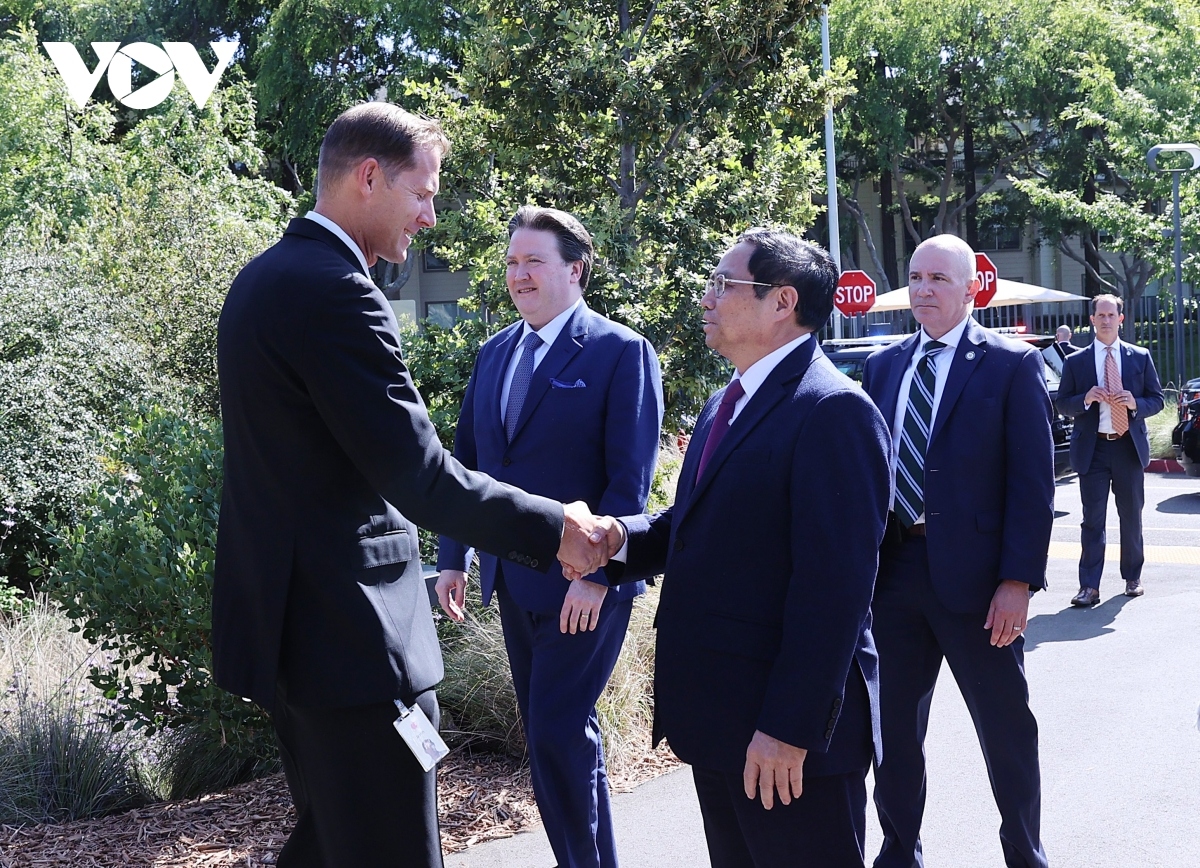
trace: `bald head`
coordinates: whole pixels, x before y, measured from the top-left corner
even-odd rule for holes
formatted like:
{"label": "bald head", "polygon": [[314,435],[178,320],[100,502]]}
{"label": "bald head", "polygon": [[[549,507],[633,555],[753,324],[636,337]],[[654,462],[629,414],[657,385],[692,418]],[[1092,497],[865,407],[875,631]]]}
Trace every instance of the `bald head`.
{"label": "bald head", "polygon": [[917,252],[927,249],[942,251],[949,257],[955,272],[955,276],[967,283],[975,279],[977,269],[975,252],[965,241],[956,236],[948,234],[942,234],[931,237],[920,244],[914,252],[914,258]]}

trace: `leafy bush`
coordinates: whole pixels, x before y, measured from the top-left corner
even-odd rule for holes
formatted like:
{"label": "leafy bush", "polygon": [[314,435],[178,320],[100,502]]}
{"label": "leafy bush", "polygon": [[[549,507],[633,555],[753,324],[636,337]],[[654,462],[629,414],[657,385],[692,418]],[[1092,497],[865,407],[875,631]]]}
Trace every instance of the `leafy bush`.
{"label": "leafy bush", "polygon": [[114,733],[102,716],[107,704],[85,680],[85,666],[105,664],[82,638],[69,632],[70,622],[44,598],[31,599],[19,616],[0,616],[0,682],[8,687],[0,697],[0,823],[55,822],[99,816],[139,805],[150,799],[135,759],[140,743],[128,733]]}
{"label": "leafy bush", "polygon": [[21,576],[29,552],[45,552],[45,527],[52,513],[64,523],[75,520],[86,493],[104,478],[100,458],[111,432],[119,425],[121,405],[156,392],[158,381],[142,348],[122,335],[123,306],[106,293],[83,282],[62,258],[35,257],[10,245],[0,261],[0,504],[14,510],[4,518],[15,522],[0,554],[0,575]]}
{"label": "leafy bush", "polygon": [[114,729],[128,725],[152,735],[162,730],[191,730],[191,746],[207,737],[213,754],[225,755],[220,763],[205,762],[224,771],[203,781],[204,787],[216,788],[249,779],[276,767],[275,743],[268,718],[258,707],[220,690],[211,679],[211,590],[221,477],[221,431],[216,420],[158,407],[134,419],[117,438],[111,456],[117,471],[95,492],[82,519],[75,526],[58,530],[56,562],[48,569],[51,592],[70,618],[80,623],[84,637],[114,657],[114,667],[91,666],[88,678],[105,696],[116,701]]}

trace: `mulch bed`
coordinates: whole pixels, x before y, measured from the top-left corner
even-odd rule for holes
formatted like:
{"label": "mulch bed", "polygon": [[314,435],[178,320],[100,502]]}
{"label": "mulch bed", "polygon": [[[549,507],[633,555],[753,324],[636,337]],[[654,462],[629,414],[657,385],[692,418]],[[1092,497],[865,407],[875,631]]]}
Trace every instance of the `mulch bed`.
{"label": "mulch bed", "polygon": [[[284,776],[277,775],[189,801],[161,803],[97,820],[19,827],[0,826],[0,868],[211,868],[272,866],[294,823],[294,813]],[[508,837],[539,821],[527,768],[510,757],[488,754],[454,754],[441,763],[439,775],[439,808],[444,852],[458,852],[483,841]],[[665,746],[634,761],[625,773],[612,779],[613,789],[620,792],[678,766],[678,762]]]}

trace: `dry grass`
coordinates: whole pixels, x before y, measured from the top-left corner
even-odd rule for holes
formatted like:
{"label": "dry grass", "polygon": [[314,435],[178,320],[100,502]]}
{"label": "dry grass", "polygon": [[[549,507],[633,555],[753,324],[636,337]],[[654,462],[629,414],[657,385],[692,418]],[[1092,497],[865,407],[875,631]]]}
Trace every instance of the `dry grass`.
{"label": "dry grass", "polygon": [[1169,389],[1166,393],[1166,403],[1164,408],[1161,412],[1146,420],[1149,438],[1151,458],[1175,459],[1175,454],[1171,444],[1171,434],[1178,421],[1177,410],[1178,392]]}

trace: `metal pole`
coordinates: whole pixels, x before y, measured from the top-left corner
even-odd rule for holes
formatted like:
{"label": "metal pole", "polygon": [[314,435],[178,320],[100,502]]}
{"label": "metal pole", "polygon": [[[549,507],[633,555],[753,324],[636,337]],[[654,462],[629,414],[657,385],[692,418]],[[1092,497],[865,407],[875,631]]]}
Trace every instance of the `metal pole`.
{"label": "metal pole", "polygon": [[[840,233],[836,183],[835,144],[832,105],[832,99],[827,99],[825,119],[825,139],[827,186],[827,210],[830,245],[830,253],[840,273],[842,269],[840,243]],[[831,66],[828,5],[822,6],[821,21],[822,61],[824,73],[829,73]],[[843,338],[843,315],[836,309],[833,313],[833,330],[835,338]]]}
{"label": "metal pole", "polygon": [[1176,279],[1175,288],[1174,334],[1175,344],[1176,382],[1181,388],[1185,381],[1184,370],[1184,333],[1183,322],[1184,316],[1182,278],[1182,257],[1180,195],[1180,180],[1181,172],[1172,172],[1173,185],[1174,261]]}

